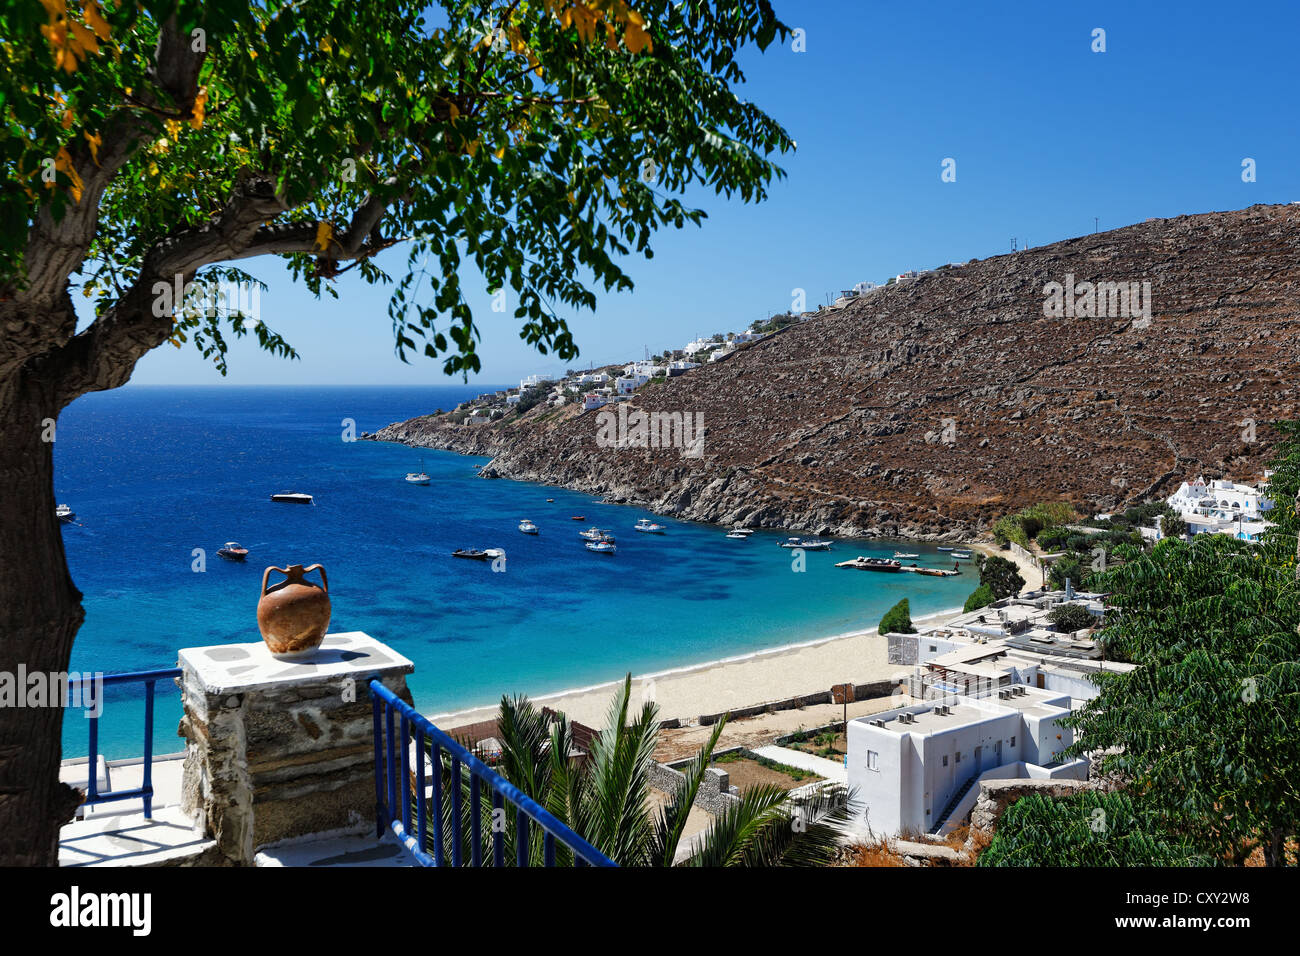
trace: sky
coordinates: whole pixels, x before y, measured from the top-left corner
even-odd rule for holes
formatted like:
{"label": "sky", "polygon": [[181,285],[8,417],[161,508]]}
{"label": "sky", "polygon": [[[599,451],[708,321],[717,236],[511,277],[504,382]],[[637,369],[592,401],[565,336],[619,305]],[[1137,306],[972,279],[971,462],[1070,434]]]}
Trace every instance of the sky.
{"label": "sky", "polygon": [[[565,313],[582,353],[570,363],[538,354],[518,338],[517,319],[491,310],[487,290],[468,298],[480,325],[483,371],[470,382],[508,384],[528,374],[628,361],[716,332],[735,331],[792,306],[795,290],[804,289],[808,309],[858,282],[1008,252],[1012,243],[1038,245],[1160,217],[1300,200],[1294,77],[1300,3],[985,1],[948,4],[773,0],[780,18],[803,31],[801,52],[790,42],[742,57],[748,80],[739,93],[784,124],[798,148],[778,161],[788,173],[757,206],[704,193],[688,197],[709,214],[702,226],[658,233],[652,261],[635,257],[622,263],[637,285],[632,293],[601,294],[595,312]],[[338,283],[339,299],[315,298],[271,258],[241,264],[271,287],[261,298],[262,318],[300,351],[296,363],[270,357],[246,342],[233,344],[225,379],[190,347],[157,349],[139,363],[132,384],[448,384],[439,360],[398,360],[386,311],[389,291],[346,275]],[[405,254],[391,253],[379,262],[392,274],[405,263]],[[1242,181],[1245,159],[1254,159],[1254,182]],[[1097,29],[1104,30],[1105,52],[1094,52]],[[956,180],[941,178],[948,158]]]}

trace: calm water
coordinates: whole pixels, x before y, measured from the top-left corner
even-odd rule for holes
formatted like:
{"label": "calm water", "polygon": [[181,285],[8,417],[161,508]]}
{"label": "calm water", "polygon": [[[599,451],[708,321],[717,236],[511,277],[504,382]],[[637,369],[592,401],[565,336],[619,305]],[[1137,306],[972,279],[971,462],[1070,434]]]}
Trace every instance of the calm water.
{"label": "calm water", "polygon": [[[436,386],[424,388],[129,388],[80,398],[60,419],[56,447],[56,495],[78,514],[63,531],[73,577],[85,596],[86,620],[75,645],[72,668],[110,672],[174,666],[178,647],[260,640],[254,617],[264,567],[322,563],[330,576],[334,631],[361,630],[393,646],[417,664],[410,684],[418,708],[427,713],[493,703],[505,692],[545,693],[874,626],[890,605],[907,595],[915,616],[959,605],[976,585],[973,567],[957,578],[874,574],[834,569],[833,563],[859,554],[891,556],[895,543],[845,543],[828,553],[807,553],[807,572],[796,574],[776,532],[731,541],[716,527],[662,520],[669,532],[661,537],[631,532],[642,509],[599,504],[587,495],[527,483],[479,480],[473,466],[486,460],[343,438],[343,419],[355,419],[357,433],[457,403],[485,386]],[[101,728],[102,749],[111,757],[139,753],[143,711],[132,694],[110,694]],[[156,737],[158,753],[181,748],[173,734],[180,707],[170,684],[159,704]],[[587,553],[576,533],[593,523],[616,532],[619,550],[615,557]],[[501,547],[507,551],[506,572],[449,556],[458,547]],[[86,722],[71,712],[64,728],[67,755],[86,753]],[[271,503],[267,495],[286,489],[315,494],[314,507]],[[246,565],[222,561],[215,552],[228,539],[251,549]],[[908,545],[927,564],[943,568],[950,559],[926,545]],[[433,484],[413,487],[401,479],[422,460]],[[534,519],[542,533],[532,538],[516,531],[521,518]],[[196,547],[206,551],[206,571],[192,571]]]}

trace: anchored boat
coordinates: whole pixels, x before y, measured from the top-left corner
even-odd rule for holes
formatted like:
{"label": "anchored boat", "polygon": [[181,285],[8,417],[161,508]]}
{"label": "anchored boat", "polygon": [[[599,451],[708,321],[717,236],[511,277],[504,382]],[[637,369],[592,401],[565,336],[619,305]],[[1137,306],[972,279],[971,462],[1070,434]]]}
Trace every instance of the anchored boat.
{"label": "anchored boat", "polygon": [[852,560],[835,563],[837,568],[852,568],[862,570],[889,572],[901,572],[904,568],[899,561],[890,559],[859,556]]}
{"label": "anchored boat", "polygon": [[644,518],[638,520],[633,530],[640,532],[662,534],[666,530],[663,526],[651,521],[652,520]]}
{"label": "anchored boat", "polygon": [[527,519],[523,519],[518,526],[518,530],[523,533],[533,535],[537,535],[540,531],[533,522]]}
{"label": "anchored boat", "polygon": [[313,504],[314,500],[312,495],[304,493],[283,492],[270,495],[271,501],[286,503]]}

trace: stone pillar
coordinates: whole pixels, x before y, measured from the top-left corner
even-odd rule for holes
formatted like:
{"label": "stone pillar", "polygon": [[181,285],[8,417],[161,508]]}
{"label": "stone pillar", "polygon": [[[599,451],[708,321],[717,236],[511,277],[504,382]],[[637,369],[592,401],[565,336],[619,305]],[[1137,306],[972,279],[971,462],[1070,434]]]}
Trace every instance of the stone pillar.
{"label": "stone pillar", "polygon": [[182,649],[179,653],[184,713],[178,732],[188,740],[181,803],[233,864],[252,865],[256,848],[291,837],[374,824],[374,799],[372,705],[366,684],[374,676],[410,704],[405,676],[415,669],[411,661],[360,631],[328,635],[316,653],[291,661],[273,659],[263,642]]}

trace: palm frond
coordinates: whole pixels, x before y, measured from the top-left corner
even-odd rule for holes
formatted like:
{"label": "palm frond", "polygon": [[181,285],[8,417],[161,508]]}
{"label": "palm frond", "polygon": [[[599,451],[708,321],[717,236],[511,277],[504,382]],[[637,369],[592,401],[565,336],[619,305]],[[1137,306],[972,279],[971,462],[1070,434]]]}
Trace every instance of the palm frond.
{"label": "palm frond", "polygon": [[653,865],[667,867],[672,866],[690,812],[727,719],[726,715],[716,723],[708,741],[682,771],[686,779],[672,796],[671,802],[656,815],[655,828],[651,846]]}

